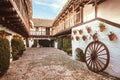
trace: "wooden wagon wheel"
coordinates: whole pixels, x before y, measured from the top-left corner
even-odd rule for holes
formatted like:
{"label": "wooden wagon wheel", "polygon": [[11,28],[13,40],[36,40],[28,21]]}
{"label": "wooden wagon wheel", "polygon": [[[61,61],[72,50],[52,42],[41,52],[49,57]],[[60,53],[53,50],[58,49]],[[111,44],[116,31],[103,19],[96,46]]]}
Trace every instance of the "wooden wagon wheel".
{"label": "wooden wagon wheel", "polygon": [[107,67],[109,63],[110,57],[108,49],[105,45],[105,44],[99,41],[94,41],[89,44],[88,45],[85,51],[86,64],[89,70],[90,69],[92,71],[97,73],[100,72],[104,71]]}

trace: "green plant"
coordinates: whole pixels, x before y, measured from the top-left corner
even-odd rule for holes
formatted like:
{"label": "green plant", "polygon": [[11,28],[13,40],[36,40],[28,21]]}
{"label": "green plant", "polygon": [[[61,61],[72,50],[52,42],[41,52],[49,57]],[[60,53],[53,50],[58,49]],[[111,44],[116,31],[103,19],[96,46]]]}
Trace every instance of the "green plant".
{"label": "green plant", "polygon": [[20,39],[13,39],[11,40],[12,52],[13,60],[17,60],[21,55],[22,57],[23,52],[25,49],[24,42]]}
{"label": "green plant", "polygon": [[4,38],[5,39],[1,38],[0,39],[0,77],[6,72],[9,67],[10,61],[10,48],[9,41],[8,40]]}
{"label": "green plant", "polygon": [[76,36],[76,37],[77,42],[80,38],[79,36]]}
{"label": "green plant", "polygon": [[116,37],[115,33],[111,32],[110,33],[108,36],[110,41],[112,41],[118,38]]}
{"label": "green plant", "polygon": [[74,36],[77,32],[77,30],[73,30]]}
{"label": "green plant", "polygon": [[85,55],[81,49],[77,48],[76,51],[76,55],[78,59],[79,60],[83,62],[85,62]]}
{"label": "green plant", "polygon": [[63,39],[62,38],[58,38],[57,42],[58,40],[58,49],[62,49],[63,47]]}
{"label": "green plant", "polygon": [[101,32],[103,32],[105,29],[105,25],[102,23],[100,23],[99,26]]}

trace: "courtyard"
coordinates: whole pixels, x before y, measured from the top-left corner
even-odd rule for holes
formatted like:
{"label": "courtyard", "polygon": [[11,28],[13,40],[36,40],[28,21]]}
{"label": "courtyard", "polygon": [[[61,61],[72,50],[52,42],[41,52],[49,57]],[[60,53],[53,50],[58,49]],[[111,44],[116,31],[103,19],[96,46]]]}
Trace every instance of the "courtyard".
{"label": "courtyard", "polygon": [[20,59],[12,62],[7,72],[0,80],[120,80],[116,78],[104,73],[103,72],[98,74],[94,73],[87,69],[86,64],[76,60],[73,60],[71,56],[69,56],[63,51],[53,48],[28,48],[24,53]]}

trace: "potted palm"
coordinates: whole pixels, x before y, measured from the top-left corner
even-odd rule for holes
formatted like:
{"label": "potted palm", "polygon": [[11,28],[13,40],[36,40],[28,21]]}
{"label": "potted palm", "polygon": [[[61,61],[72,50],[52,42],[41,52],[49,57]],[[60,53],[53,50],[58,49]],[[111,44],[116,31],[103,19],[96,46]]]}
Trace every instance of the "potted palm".
{"label": "potted palm", "polygon": [[103,32],[105,29],[105,25],[102,23],[100,23],[99,26],[101,32]]}

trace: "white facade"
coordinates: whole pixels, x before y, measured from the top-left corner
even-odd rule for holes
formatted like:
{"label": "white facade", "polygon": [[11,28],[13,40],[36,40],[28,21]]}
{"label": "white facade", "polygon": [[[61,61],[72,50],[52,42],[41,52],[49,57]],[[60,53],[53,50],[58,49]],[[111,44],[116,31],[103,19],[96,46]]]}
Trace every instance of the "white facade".
{"label": "white facade", "polygon": [[[120,77],[120,67],[119,69],[120,65],[120,34],[119,36],[120,32],[120,28],[118,28],[114,26],[112,26],[108,24],[104,23],[104,24],[106,27],[105,31],[104,32],[100,32],[99,27],[99,23],[101,23],[101,22],[97,20],[92,22],[91,22],[77,27],[72,29],[72,35],[74,38],[72,41],[72,55],[73,59],[76,59],[76,54],[75,49],[78,48],[82,49],[84,53],[85,51],[85,50],[88,44],[94,40],[92,39],[91,35],[97,32],[98,33],[98,37],[99,41],[103,42],[107,47],[109,49],[110,57],[110,61],[108,66],[106,70],[104,71],[114,76],[119,77]],[[112,41],[109,40],[108,35],[111,31],[112,32],[116,34],[117,38],[116,40]],[[81,29],[83,30],[83,34],[80,35],[78,32],[78,31],[77,32],[77,34],[75,34],[77,35],[73,34],[74,29],[75,30],[80,30]],[[86,29],[86,27],[91,27],[91,31],[92,29],[91,33],[88,33]],[[87,40],[85,41],[82,40],[82,35],[86,35],[87,36]],[[76,41],[75,36],[78,35],[80,38],[80,40],[78,41]]]}

